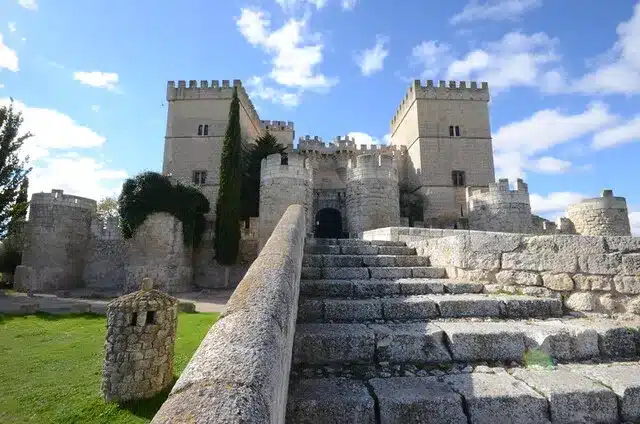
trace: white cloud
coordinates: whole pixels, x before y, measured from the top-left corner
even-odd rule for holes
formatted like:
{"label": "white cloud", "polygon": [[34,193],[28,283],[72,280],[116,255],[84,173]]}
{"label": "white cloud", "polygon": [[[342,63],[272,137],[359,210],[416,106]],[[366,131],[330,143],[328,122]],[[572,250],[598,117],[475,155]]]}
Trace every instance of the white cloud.
{"label": "white cloud", "polygon": [[617,146],[617,145],[640,141],[640,115],[637,115],[636,117],[618,126],[605,129],[595,134],[593,140],[592,147],[597,150]]}
{"label": "white cloud", "polygon": [[38,7],[36,0],[18,0],[19,5],[25,8],[30,10],[37,11]]}
{"label": "white cloud", "polygon": [[640,93],[640,45],[638,41],[640,37],[640,1],[634,7],[632,17],[627,21],[619,24],[617,28],[618,38],[613,47],[605,55],[604,60],[600,60],[599,67],[571,84],[570,90],[579,92],[588,93],[612,94],[616,93],[625,94]]}
{"label": "white cloud", "polygon": [[475,0],[471,0],[462,10],[450,19],[450,23],[454,25],[466,22],[485,20],[499,21],[514,20],[521,18],[523,14],[541,6],[542,0],[489,0],[482,2]]}
{"label": "white cloud", "polygon": [[16,23],[14,22],[9,22],[8,24],[8,28],[11,33],[15,32],[16,30]]}
{"label": "white cloud", "polygon": [[327,0],[275,0],[278,5],[285,11],[289,12],[297,10],[297,9],[306,5],[310,5],[314,6],[317,10],[321,9],[326,6]]}
{"label": "white cloud", "polygon": [[629,217],[631,228],[632,235],[636,236],[640,236],[640,211],[634,211],[629,213]]}
{"label": "white cloud", "polygon": [[358,0],[342,0],[341,4],[343,9],[346,10],[353,10],[358,2]]}
{"label": "white cloud", "polygon": [[375,144],[376,145],[388,145],[389,143],[390,135],[388,134],[382,137],[382,140],[367,133],[361,132],[350,132],[346,135],[355,140],[355,143],[358,148],[364,144],[368,146]]}
{"label": "white cloud", "polygon": [[0,89],[4,88],[6,86],[4,84],[0,83]]}
{"label": "white cloud", "polygon": [[562,173],[566,171],[571,167],[572,163],[568,161],[549,156],[545,156],[538,159],[534,161],[534,167],[538,172],[550,174],[555,174]]}
{"label": "white cloud", "polygon": [[532,212],[536,214],[544,214],[557,213],[566,211],[567,207],[572,204],[577,203],[589,196],[584,195],[584,194],[572,192],[553,192],[545,196],[534,193],[530,194],[530,200]]}
{"label": "white cloud", "polygon": [[105,88],[109,90],[116,90],[119,79],[118,73],[109,73],[97,71],[87,72],[79,71],[81,72],[74,72],[73,78],[83,84],[99,88]]}
{"label": "white cloud", "polygon": [[267,100],[288,107],[296,107],[300,102],[302,91],[300,90],[290,92],[285,90],[268,86],[265,85],[264,77],[253,76],[245,83],[249,96],[252,98],[259,98],[263,100]]}
{"label": "white cloud", "polygon": [[356,55],[356,62],[360,69],[363,76],[369,76],[383,69],[384,61],[389,54],[389,50],[386,45],[389,41],[387,37],[381,36],[377,36],[375,45],[372,47],[367,49]]}
{"label": "white cloud", "polygon": [[95,112],[99,112],[100,110],[100,106],[98,105],[92,105],[91,108],[92,111]]}
{"label": "white cloud", "polygon": [[324,74],[316,72],[314,68],[322,63],[324,45],[319,34],[308,33],[308,22],[306,18],[300,19],[289,18],[283,26],[275,30],[271,30],[271,23],[269,15],[257,9],[246,9],[242,8],[240,17],[236,21],[237,27],[250,44],[259,47],[271,56],[272,69],[266,78],[260,77],[264,88],[269,88],[269,84],[274,83],[283,87],[271,88],[299,96],[305,91],[309,90],[319,92],[325,91],[339,82],[337,78],[328,78]]}
{"label": "white cloud", "polygon": [[445,67],[447,62],[450,62],[451,48],[448,44],[432,40],[433,41],[424,41],[413,47],[410,63],[414,65],[419,65],[422,69],[421,74],[421,78],[427,79],[431,79],[441,71]]}
{"label": "white cloud", "polygon": [[4,69],[8,69],[9,71],[16,72],[19,70],[19,66],[18,57],[15,51],[11,49],[3,43],[3,37],[0,32],[0,70]]}

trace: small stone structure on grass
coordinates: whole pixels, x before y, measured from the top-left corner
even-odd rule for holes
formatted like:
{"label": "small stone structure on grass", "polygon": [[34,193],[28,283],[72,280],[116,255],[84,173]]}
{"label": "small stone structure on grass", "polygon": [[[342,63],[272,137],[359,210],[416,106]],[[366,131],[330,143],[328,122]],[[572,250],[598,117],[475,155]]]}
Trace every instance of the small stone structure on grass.
{"label": "small stone structure on grass", "polygon": [[149,277],[142,280],[141,290],[118,298],[109,303],[107,307],[107,334],[105,344],[105,357],[103,370],[102,395],[106,401],[124,402],[131,400],[149,398],[169,387],[173,379],[173,361],[177,322],[178,300],[153,288],[153,282]]}

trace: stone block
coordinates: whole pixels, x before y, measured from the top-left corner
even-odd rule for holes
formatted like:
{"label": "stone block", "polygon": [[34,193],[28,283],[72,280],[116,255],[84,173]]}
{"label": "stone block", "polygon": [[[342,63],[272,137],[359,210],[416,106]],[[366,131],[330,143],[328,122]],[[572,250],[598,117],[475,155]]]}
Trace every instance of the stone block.
{"label": "stone block", "polygon": [[629,294],[633,295],[640,294],[640,276],[616,276],[612,278],[617,291],[624,294]]}
{"label": "stone block", "polygon": [[304,254],[316,254],[323,255],[327,254],[332,255],[340,254],[340,246],[334,245],[313,245],[305,244],[304,249]]}
{"label": "stone block", "polygon": [[302,267],[301,272],[301,279],[318,279],[322,278],[322,268],[318,267]]}
{"label": "stone block", "polygon": [[622,264],[622,255],[618,253],[612,253],[614,254],[592,255],[583,255],[578,257],[580,270],[585,273],[593,274],[612,275],[618,274],[621,270]]}
{"label": "stone block", "polygon": [[427,296],[419,296],[414,296],[395,298],[387,298],[381,300],[384,319],[391,320],[412,320],[433,318],[438,316],[438,309],[435,302]]}
{"label": "stone block", "polygon": [[[327,279],[338,279],[342,280],[361,279],[366,279],[370,278],[368,268],[358,267],[326,267],[322,269],[322,278]],[[314,278],[320,278],[319,276]]]}
{"label": "stone block", "polygon": [[305,267],[322,267],[323,265],[323,256],[319,255],[305,254],[303,257],[302,266]]}
{"label": "stone block", "polygon": [[364,266],[371,267],[396,267],[396,257],[389,255],[370,255],[368,256],[359,256],[361,262]]}
{"label": "stone block", "polygon": [[319,423],[336,424],[343,423],[366,424],[375,424],[375,414],[374,401],[365,385],[361,382],[345,379],[334,378],[330,379],[315,379],[301,380],[292,384],[289,394],[286,423],[314,424]]}
{"label": "stone block", "polygon": [[434,267],[415,267],[411,268],[410,267],[411,273],[410,277],[417,278],[443,278],[446,276],[446,272],[444,268]]}
{"label": "stone block", "polygon": [[476,323],[464,323],[444,322],[437,325],[445,331],[448,342],[454,361],[464,361],[468,362],[479,361],[522,361],[525,352],[524,337],[521,330],[505,323],[486,323],[482,322]]}
{"label": "stone block", "polygon": [[380,300],[374,299],[355,299],[351,300],[337,299],[326,299],[324,302],[324,318],[329,321],[354,322],[362,322],[378,320],[383,318],[382,312],[382,308]]}
{"label": "stone block", "polygon": [[604,239],[608,246],[610,251],[618,252],[623,254],[626,253],[640,253],[640,237],[612,236],[605,236]]}
{"label": "stone block", "polygon": [[557,252],[562,254],[585,255],[599,255],[607,253],[604,237],[599,236],[555,235],[550,237],[552,237],[554,242],[557,247]]}
{"label": "stone block", "polygon": [[547,273],[543,273],[542,276],[543,286],[549,289],[557,291],[569,291],[573,290],[574,286],[574,282],[569,274],[565,273],[555,274]]}
{"label": "stone block", "polygon": [[393,267],[370,267],[369,271],[371,275],[371,278],[378,279],[391,279],[408,278],[412,277],[412,273],[411,268]]}
{"label": "stone block", "polygon": [[482,293],[484,286],[482,283],[468,282],[457,281],[445,280],[444,287],[446,293],[451,294],[477,293]]}
{"label": "stone block", "polygon": [[605,387],[579,375],[563,369],[552,371],[516,369],[512,376],[524,382],[538,392],[543,394],[549,401],[550,415],[553,422],[563,423],[584,422],[613,423],[618,422],[617,398],[614,392]]}
{"label": "stone block", "polygon": [[369,363],[374,360],[375,350],[375,336],[373,331],[363,324],[299,324],[295,334],[293,354],[293,364],[327,364],[343,362],[364,363]]}
{"label": "stone block", "polygon": [[378,254],[383,255],[404,255],[402,256],[411,255],[416,255],[416,249],[412,247],[400,246],[380,246],[379,249]]}
{"label": "stone block", "polygon": [[300,299],[298,306],[298,313],[297,317],[299,322],[309,322],[322,321],[324,317],[324,313],[323,308],[324,303],[323,300],[317,299]]}
{"label": "stone block", "polygon": [[532,298],[524,296],[501,296],[497,298],[504,303],[503,314],[509,318],[538,318],[561,317],[563,314],[562,305],[562,301],[558,299],[538,298]]}
{"label": "stone block", "polygon": [[530,271],[502,270],[497,272],[495,276],[496,281],[498,284],[509,285],[516,284],[514,285],[534,286],[538,286],[542,285],[542,280],[539,273]]}
{"label": "stone block", "polygon": [[425,256],[414,256],[395,256],[395,266],[402,267],[422,267],[429,266],[429,258]]}
{"label": "stone block", "polygon": [[399,284],[393,280],[379,280],[371,279],[369,280],[353,280],[353,296],[358,298],[382,297],[387,296],[395,296],[401,294]]}
{"label": "stone block", "polygon": [[[362,245],[358,246],[340,246],[340,252],[345,255],[375,255],[379,254],[379,246],[373,246]],[[380,252],[380,254],[386,254],[381,252]]]}
{"label": "stone block", "polygon": [[507,269],[531,271],[543,271],[564,272],[575,273],[577,270],[577,256],[568,254],[562,254],[541,253],[537,254],[521,253],[504,253],[502,256],[502,268]]}
{"label": "stone block", "polygon": [[300,283],[300,296],[319,297],[349,297],[353,295],[353,285],[351,281],[347,280],[302,280]]}
{"label": "stone block", "polygon": [[577,293],[572,293],[565,299],[564,304],[567,309],[574,311],[582,311],[586,312],[593,311],[597,308],[597,294],[590,292],[575,292]]}
{"label": "stone block", "polygon": [[459,252],[452,264],[454,266],[466,269],[482,269],[494,271],[500,269],[500,261],[501,253],[484,253],[467,251],[463,251]]}
{"label": "stone block", "polygon": [[473,373],[452,375],[443,377],[442,381],[455,391],[463,396],[469,421],[475,424],[515,423],[522,424],[536,424],[548,422],[549,413],[546,399],[526,385],[507,374],[495,374]]}
{"label": "stone block", "polygon": [[463,410],[461,396],[445,384],[440,382],[434,377],[426,377],[424,378],[403,378],[373,379],[369,381],[378,401],[380,413],[380,421],[386,423],[421,423],[444,424],[467,424],[467,418]]}
{"label": "stone block", "polygon": [[352,255],[322,255],[323,261],[321,266],[328,267],[363,267],[363,261],[362,256]]}
{"label": "stone block", "polygon": [[374,325],[370,326],[376,335],[376,357],[378,361],[385,361],[397,363],[409,362],[434,363],[451,362],[451,357],[444,343],[444,332],[437,326],[425,323],[417,323],[415,324],[400,324]]}
{"label": "stone block", "polygon": [[469,294],[449,295],[445,294],[431,297],[437,303],[441,317],[451,318],[472,317],[498,317],[502,315],[502,303],[498,298],[477,294]]}
{"label": "stone block", "polygon": [[356,239],[338,239],[336,243],[342,246],[353,246],[370,245],[373,243],[372,242],[368,240]]}
{"label": "stone block", "polygon": [[535,362],[546,359],[538,356],[530,355],[526,357],[526,366],[537,365],[549,366],[551,358],[566,361],[585,360],[599,357],[598,335],[595,330],[579,326],[573,326],[563,321],[541,321],[533,323],[519,323],[518,327],[522,329],[525,339],[525,344],[528,351],[538,350],[549,356],[543,364]]}
{"label": "stone block", "polygon": [[495,253],[512,252],[522,245],[523,236],[518,234],[497,233],[477,231],[465,236],[456,236],[456,238],[460,238],[465,237],[464,248],[469,249],[474,252]]}
{"label": "stone block", "polygon": [[436,294],[444,293],[444,287],[446,280],[419,279],[411,278],[409,279],[400,279],[396,280],[400,288],[400,293],[404,295],[413,295]]}
{"label": "stone block", "polygon": [[588,290],[599,291],[611,291],[613,284],[613,278],[610,276],[596,275],[576,274],[572,277],[575,283],[575,288],[579,290],[590,291]]}
{"label": "stone block", "polygon": [[623,274],[628,275],[635,276],[640,275],[640,253],[635,253],[633,254],[627,254],[622,257],[622,262]]}

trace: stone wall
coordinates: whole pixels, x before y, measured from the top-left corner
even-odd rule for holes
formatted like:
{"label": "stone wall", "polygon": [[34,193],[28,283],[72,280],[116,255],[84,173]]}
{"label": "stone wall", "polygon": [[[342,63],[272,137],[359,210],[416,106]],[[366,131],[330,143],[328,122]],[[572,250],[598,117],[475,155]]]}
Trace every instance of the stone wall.
{"label": "stone wall", "polygon": [[485,282],[485,292],[499,291],[543,296],[562,297],[565,307],[570,310],[616,313],[629,312],[640,315],[640,237],[557,235],[547,235],[541,236],[456,230],[434,230],[418,228],[396,228],[380,229],[365,233],[364,239],[404,241],[410,246],[415,247],[420,255],[429,256],[432,265],[446,267],[449,278],[468,279]]}
{"label": "stone wall", "polygon": [[467,198],[469,225],[470,229],[482,231],[496,231],[514,233],[528,233],[532,231],[532,217],[527,184],[518,178],[516,185],[516,190],[510,190],[508,179],[501,179],[496,183],[489,184],[489,188],[485,190],[479,190],[467,189]]}
{"label": "stone wall", "polygon": [[602,197],[583,200],[582,202],[569,206],[567,210],[567,215],[573,224],[577,233],[584,235],[607,235],[630,236],[631,232],[626,201],[624,197],[614,197],[612,190],[603,190]]}
{"label": "stone wall", "polygon": [[284,423],[293,344],[298,305],[299,285],[306,228],[304,206],[293,205],[288,207],[261,252],[228,302],[226,311],[206,336],[172,390],[168,398],[153,419],[152,423],[219,422]]}

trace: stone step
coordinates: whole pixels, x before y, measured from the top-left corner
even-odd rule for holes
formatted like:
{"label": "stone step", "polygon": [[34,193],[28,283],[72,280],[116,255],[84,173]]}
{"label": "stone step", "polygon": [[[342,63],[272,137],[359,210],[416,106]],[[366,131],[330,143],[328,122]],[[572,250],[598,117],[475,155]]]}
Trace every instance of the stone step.
{"label": "stone step", "polygon": [[640,422],[640,367],[635,363],[614,363],[603,365],[574,365],[540,370],[530,369],[514,369],[511,375],[505,371],[497,373],[474,372],[440,376],[375,378],[364,380],[336,378],[295,379],[290,382],[286,422],[371,424],[414,423],[488,423],[573,423],[596,422],[603,423]]}
{"label": "stone step", "polygon": [[429,258],[425,256],[409,255],[320,255],[308,254],[303,256],[302,267],[361,267],[365,266],[380,267],[406,267],[429,266]]}
{"label": "stone step", "polygon": [[562,301],[558,299],[518,296],[475,294],[444,294],[442,295],[416,295],[396,297],[386,297],[379,299],[342,299],[304,298],[299,301],[298,314],[298,322],[353,322],[358,323],[391,321],[400,322],[445,318],[487,317],[504,318],[539,318],[562,317]]}
{"label": "stone step", "polygon": [[450,294],[481,293],[484,287],[483,283],[474,283],[445,279],[411,278],[403,278],[399,279],[393,279],[339,280],[300,280],[300,295],[311,297],[338,298],[365,298],[389,296],[410,295],[439,294],[449,293]]}
{"label": "stone step", "polygon": [[292,363],[316,365],[351,363],[374,363],[378,362],[436,364],[455,362],[472,363],[481,361],[514,362],[529,365],[557,361],[566,362],[599,358],[636,358],[640,352],[639,333],[640,321],[620,321],[603,319],[595,325],[593,320],[565,318],[546,320],[479,322],[471,320],[436,320],[426,323],[382,324],[298,324],[295,336]]}
{"label": "stone step", "polygon": [[312,245],[306,244],[304,247],[304,254],[329,255],[416,255],[416,250],[413,248],[404,246],[354,245]]}
{"label": "stone step", "polygon": [[333,246],[337,245],[348,246],[363,246],[367,245],[384,246],[406,246],[405,242],[396,241],[376,240],[348,239],[306,239],[304,244],[311,246]]}
{"label": "stone step", "polygon": [[412,278],[444,278],[446,274],[445,268],[429,267],[302,267],[301,278],[314,280],[323,279],[349,280],[374,279],[389,279]]}

